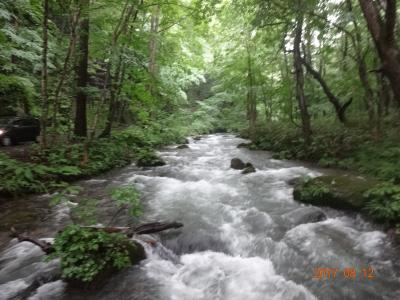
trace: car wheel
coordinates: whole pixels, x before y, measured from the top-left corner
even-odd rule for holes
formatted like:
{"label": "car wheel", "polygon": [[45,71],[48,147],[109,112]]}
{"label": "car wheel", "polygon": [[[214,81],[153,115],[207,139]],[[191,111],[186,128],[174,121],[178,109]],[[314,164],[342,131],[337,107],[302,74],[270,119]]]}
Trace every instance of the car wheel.
{"label": "car wheel", "polygon": [[10,146],[12,145],[12,141],[11,138],[7,137],[3,137],[1,141],[2,145],[6,146]]}

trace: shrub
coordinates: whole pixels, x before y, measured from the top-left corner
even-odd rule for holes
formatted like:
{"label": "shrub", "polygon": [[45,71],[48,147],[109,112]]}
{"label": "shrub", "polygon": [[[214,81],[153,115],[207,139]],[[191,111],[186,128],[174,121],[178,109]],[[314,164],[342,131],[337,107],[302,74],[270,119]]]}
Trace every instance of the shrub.
{"label": "shrub", "polygon": [[54,252],[49,258],[60,258],[61,264],[62,274],[64,278],[79,280],[85,282],[91,282],[103,271],[115,269],[119,270],[131,265],[135,262],[131,254],[136,247],[125,235],[117,233],[109,233],[99,230],[88,228],[83,228],[77,225],[70,225],[56,236],[54,244]]}
{"label": "shrub", "polygon": [[308,203],[314,203],[312,202],[319,203],[324,202],[328,199],[332,199],[333,195],[328,186],[324,183],[318,180],[313,180],[310,178],[305,178],[297,184],[298,186],[296,190],[297,195],[295,197],[297,200]]}
{"label": "shrub", "polygon": [[400,186],[389,183],[385,183],[377,186],[367,191],[364,196],[368,202],[366,203],[365,209],[370,216],[376,220],[391,223],[400,222]]}

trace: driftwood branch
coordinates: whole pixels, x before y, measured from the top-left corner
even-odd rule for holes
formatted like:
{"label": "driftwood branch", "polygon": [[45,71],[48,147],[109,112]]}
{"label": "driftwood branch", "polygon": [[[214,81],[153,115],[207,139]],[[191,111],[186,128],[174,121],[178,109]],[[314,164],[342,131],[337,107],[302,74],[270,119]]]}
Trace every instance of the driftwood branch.
{"label": "driftwood branch", "polygon": [[23,241],[29,242],[41,248],[43,252],[44,252],[47,254],[54,252],[54,249],[52,244],[48,242],[37,239],[21,234],[17,234],[15,228],[11,228],[11,236],[17,238],[19,242],[25,242]]}
{"label": "driftwood branch", "polygon": [[143,234],[148,234],[157,233],[165,230],[172,229],[177,229],[183,227],[183,224],[178,222],[166,223],[155,222],[153,223],[149,223],[138,226],[139,227],[134,228],[133,232],[138,235]]}
{"label": "driftwood branch", "polygon": [[[128,227],[113,227],[91,226],[82,226],[82,228],[86,228],[96,230],[100,230],[104,231],[108,233],[121,233],[125,234],[129,237],[132,237],[134,235],[151,234],[156,233],[170,229],[177,229],[183,227],[183,224],[178,222],[165,223],[161,222],[154,222],[150,223],[146,223],[138,226],[134,228]],[[47,254],[54,252],[53,244],[21,234],[18,234],[14,228],[11,228],[11,236],[17,238],[19,242],[26,241],[38,246]]]}

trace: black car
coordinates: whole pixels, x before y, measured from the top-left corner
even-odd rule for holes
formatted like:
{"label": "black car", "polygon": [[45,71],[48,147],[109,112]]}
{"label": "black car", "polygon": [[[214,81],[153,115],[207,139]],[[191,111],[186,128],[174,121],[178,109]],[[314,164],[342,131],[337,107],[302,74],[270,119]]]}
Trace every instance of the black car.
{"label": "black car", "polygon": [[21,142],[36,141],[38,136],[40,135],[40,123],[37,119],[33,118],[12,117],[0,118],[0,143],[5,146],[7,146]]}

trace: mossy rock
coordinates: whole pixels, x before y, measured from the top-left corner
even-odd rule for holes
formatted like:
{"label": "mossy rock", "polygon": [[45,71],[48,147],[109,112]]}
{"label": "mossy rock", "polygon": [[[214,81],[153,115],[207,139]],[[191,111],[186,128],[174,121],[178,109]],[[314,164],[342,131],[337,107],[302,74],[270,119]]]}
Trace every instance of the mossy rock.
{"label": "mossy rock", "polygon": [[294,188],[293,195],[295,200],[319,206],[327,206],[339,209],[347,209],[359,211],[363,208],[366,202],[363,194],[372,187],[379,183],[378,181],[361,177],[347,175],[345,176],[322,176],[302,181],[297,183]]}
{"label": "mossy rock", "polygon": [[136,165],[140,167],[153,167],[162,166],[166,164],[154,151],[150,150],[142,150],[139,154],[138,153]]}
{"label": "mossy rock", "polygon": [[[108,279],[117,273],[121,271],[115,267],[111,266],[106,266],[103,270],[98,273],[92,281],[88,282],[77,279],[66,279],[70,287],[78,289],[93,290],[98,288],[105,284]],[[130,260],[132,265],[139,264],[142,260],[146,259],[146,254],[144,248],[141,244],[136,241],[127,240],[126,245],[125,245],[129,253]]]}

